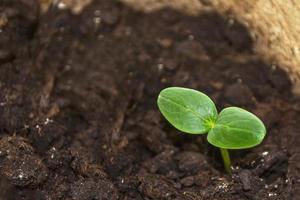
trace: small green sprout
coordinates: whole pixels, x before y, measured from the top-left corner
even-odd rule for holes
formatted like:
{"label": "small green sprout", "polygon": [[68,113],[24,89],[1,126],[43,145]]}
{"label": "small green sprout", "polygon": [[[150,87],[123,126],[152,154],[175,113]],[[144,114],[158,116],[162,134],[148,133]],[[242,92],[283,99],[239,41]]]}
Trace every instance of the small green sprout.
{"label": "small green sprout", "polygon": [[208,96],[198,91],[192,89],[177,87],[172,87],[162,90],[159,95],[157,102],[160,110],[163,115],[174,127],[183,132],[191,134],[201,134],[208,133],[207,138],[208,142],[213,145],[220,148],[221,154],[223,159],[225,170],[230,174],[231,164],[230,157],[227,149],[244,149],[253,147],[261,143],[266,134],[266,129],[262,121],[253,114],[241,108],[235,107],[229,107],[224,109],[218,114],[215,104]]}

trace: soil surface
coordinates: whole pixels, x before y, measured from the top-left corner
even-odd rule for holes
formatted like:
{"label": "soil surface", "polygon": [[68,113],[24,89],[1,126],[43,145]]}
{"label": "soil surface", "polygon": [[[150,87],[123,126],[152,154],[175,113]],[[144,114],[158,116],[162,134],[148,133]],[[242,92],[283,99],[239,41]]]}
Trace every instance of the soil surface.
{"label": "soil surface", "polygon": [[[247,29],[238,22],[225,19],[216,13],[204,13],[197,17],[192,17],[167,9],[148,14],[137,12],[115,1],[96,1],[84,9],[80,15],[73,15],[68,11],[53,7],[46,14],[40,15],[38,2],[32,0],[0,0],[0,200],[7,200],[143,200],[286,200],[300,200],[300,105],[299,100],[291,94],[291,83],[280,67],[265,62],[253,52],[253,43]],[[169,86],[182,86],[194,88],[207,93],[216,103],[219,110],[230,105],[240,106],[254,112],[265,122],[268,131],[265,141],[256,148],[231,152],[234,168],[232,175],[224,173],[218,149],[208,144],[205,135],[192,136],[180,133],[168,124],[158,111],[156,100],[159,90]]]}

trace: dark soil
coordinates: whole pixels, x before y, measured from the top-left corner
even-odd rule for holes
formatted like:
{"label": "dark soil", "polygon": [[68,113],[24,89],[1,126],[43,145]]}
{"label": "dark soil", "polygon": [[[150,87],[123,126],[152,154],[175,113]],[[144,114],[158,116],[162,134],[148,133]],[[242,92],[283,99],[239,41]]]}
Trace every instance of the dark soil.
{"label": "dark soil", "polygon": [[[197,17],[186,16],[173,10],[163,10],[150,14],[142,14],[114,1],[97,1],[89,6],[77,17],[68,11],[51,8],[46,14],[40,15],[37,2],[30,0],[0,0],[0,200],[72,200],[207,200],[268,200],[300,200],[300,102],[291,93],[291,83],[280,67],[267,63],[253,51],[253,43],[247,29],[238,22],[225,19],[217,13],[204,13]],[[257,114],[266,123],[268,134],[263,143],[257,147],[249,150],[231,151],[235,170],[231,176],[224,172],[218,150],[207,143],[205,136],[192,136],[179,133],[162,118],[156,105],[156,99],[159,91],[168,86],[183,86],[198,89],[210,95],[216,103],[219,110],[228,105],[241,106]]]}

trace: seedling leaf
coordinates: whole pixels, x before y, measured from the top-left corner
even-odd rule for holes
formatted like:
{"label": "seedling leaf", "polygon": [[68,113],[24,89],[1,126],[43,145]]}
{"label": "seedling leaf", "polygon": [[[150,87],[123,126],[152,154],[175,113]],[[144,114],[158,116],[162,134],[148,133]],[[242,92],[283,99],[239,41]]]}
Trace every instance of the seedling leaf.
{"label": "seedling leaf", "polygon": [[164,89],[160,93],[157,102],[160,110],[164,117],[176,128],[181,131],[192,134],[200,134],[207,133],[215,124],[217,117],[217,111],[215,105],[211,99],[206,95],[196,90],[178,87],[172,87]]}
{"label": "seedling leaf", "polygon": [[266,133],[266,129],[262,121],[257,117],[253,114],[243,109],[235,107],[230,107],[223,109],[219,115],[215,125],[209,132],[207,138],[209,143],[220,148],[229,149],[241,149],[253,147],[259,144],[263,139]]}

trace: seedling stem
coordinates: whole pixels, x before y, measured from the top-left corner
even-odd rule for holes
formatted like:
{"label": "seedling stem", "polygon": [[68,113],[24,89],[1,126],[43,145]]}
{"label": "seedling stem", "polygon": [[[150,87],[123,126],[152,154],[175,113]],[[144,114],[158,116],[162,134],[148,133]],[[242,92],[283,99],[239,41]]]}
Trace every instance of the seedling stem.
{"label": "seedling stem", "polygon": [[229,154],[227,149],[221,148],[220,149],[221,155],[223,160],[225,171],[226,169],[226,172],[230,174],[231,172],[231,162]]}

